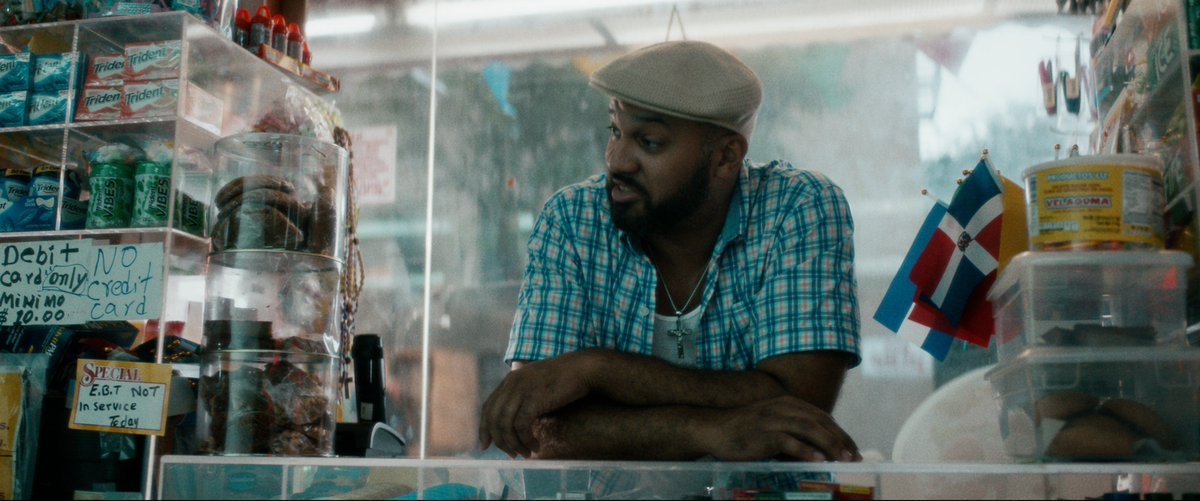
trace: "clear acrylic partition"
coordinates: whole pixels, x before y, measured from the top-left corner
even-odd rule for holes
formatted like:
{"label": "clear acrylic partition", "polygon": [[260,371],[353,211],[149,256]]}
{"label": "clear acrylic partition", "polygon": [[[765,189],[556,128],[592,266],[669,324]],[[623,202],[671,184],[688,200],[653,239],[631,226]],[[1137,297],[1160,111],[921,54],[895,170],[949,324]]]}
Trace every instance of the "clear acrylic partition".
{"label": "clear acrylic partition", "polygon": [[[374,19],[373,31],[310,38],[315,66],[340,76],[344,87],[334,100],[354,137],[361,238],[368,275],[356,318],[358,333],[381,333],[385,350],[389,423],[411,440],[410,457],[455,457],[463,460],[253,459],[166,457],[162,497],[298,497],[350,485],[382,498],[446,483],[469,483],[489,497],[579,492],[592,486],[592,470],[658,469],[702,474],[808,468],[803,465],[584,463],[494,461],[474,449],[479,406],[508,370],[502,358],[525,260],[525,244],[541,204],[558,188],[602,171],[607,102],[587,85],[587,75],[604,62],[632,48],[682,35],[678,24],[668,33],[671,4],[509,17],[457,11],[452,0],[408,2],[400,16],[391,2],[312,2],[311,19],[361,13]],[[856,265],[862,321],[864,363],[850,373],[834,415],[870,458],[903,464],[829,465],[845,482],[875,486],[880,497],[1083,497],[1123,488],[1147,490],[1162,477],[1178,492],[1197,489],[1195,465],[1011,465],[1003,453],[994,393],[976,370],[995,361],[995,351],[956,344],[946,362],[939,362],[870,320],[931,203],[920,189],[948,201],[963,170],[974,166],[983,147],[1003,174],[1019,183],[1022,169],[1053,158],[1055,143],[1088,151],[1092,112],[1050,114],[1043,108],[1037,68],[1042,60],[1075,71],[1074,46],[1080,42],[1086,60],[1092,17],[1056,14],[1054,3],[1041,0],[971,3],[941,1],[825,3],[736,0],[679,5],[687,37],[720,43],[742,56],[763,78],[767,95],[750,157],[758,162],[779,158],[822,172],[844,188],[856,221]],[[188,27],[189,61],[204,61],[205,74],[188,74],[188,80],[224,102],[223,134],[248,125],[230,117],[232,108],[254,117],[267,108],[283,76],[262,72],[248,53],[224,53],[214,34]],[[966,400],[934,399],[955,379],[972,376]],[[428,7],[443,7],[436,25]]]}
{"label": "clear acrylic partition", "polygon": [[[344,76],[345,86],[337,101],[350,130],[392,131],[395,147],[395,197],[385,202],[363,199],[360,225],[368,274],[359,314],[359,332],[381,332],[388,355],[390,422],[413,432],[412,455],[492,457],[474,450],[479,408],[509,369],[502,361],[523,271],[527,239],[544,201],[557,189],[603,171],[607,100],[586,84],[590,71],[627,50],[681,35],[678,23],[669,34],[670,3],[510,17],[496,12],[465,12],[444,0],[436,27],[431,22],[431,2],[412,2],[400,26],[386,25],[371,34],[314,40],[315,61]],[[825,174],[843,187],[856,223],[856,256],[864,361],[848,375],[835,415],[863,449],[888,460],[904,422],[932,392],[957,376],[996,360],[992,350],[956,344],[946,362],[939,362],[870,319],[932,202],[921,190],[948,201],[964,169],[973,168],[985,147],[999,171],[1020,184],[1022,169],[1053,158],[1055,143],[1089,149],[1090,108],[1050,116],[1042,105],[1037,67],[1044,59],[1075,72],[1074,47],[1079,41],[1085,67],[1092,17],[1056,14],[1053,3],[1038,0],[964,6],[957,2],[868,3],[811,5],[780,1],[731,1],[678,6],[687,38],[717,42],[739,54],[764,80],[766,97],[749,157],[758,163],[780,158]],[[427,154],[433,183],[432,201],[425,192]],[[993,446],[980,455],[1003,460],[1002,450]],[[935,444],[934,457],[951,455],[950,446]],[[421,135],[430,123],[435,127],[427,144]],[[430,117],[430,95],[436,100],[436,115]]]}

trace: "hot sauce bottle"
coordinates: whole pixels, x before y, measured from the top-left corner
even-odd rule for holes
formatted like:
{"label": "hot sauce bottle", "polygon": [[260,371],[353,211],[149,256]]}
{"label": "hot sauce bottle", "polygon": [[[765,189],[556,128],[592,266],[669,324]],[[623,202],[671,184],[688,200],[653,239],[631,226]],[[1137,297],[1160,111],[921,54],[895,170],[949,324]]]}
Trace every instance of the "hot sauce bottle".
{"label": "hot sauce bottle", "polygon": [[270,43],[272,48],[286,54],[288,39],[288,27],[287,22],[282,14],[275,14],[273,18],[273,25]]}
{"label": "hot sauce bottle", "polygon": [[273,22],[271,16],[270,9],[265,6],[260,6],[252,19],[250,27],[248,48],[252,51],[257,53],[261,45],[266,44],[270,45],[273,28]]}
{"label": "hot sauce bottle", "polygon": [[249,42],[249,37],[251,26],[251,16],[248,10],[244,8],[239,8],[236,14],[233,33],[233,41],[240,46],[244,48],[248,46]]}
{"label": "hot sauce bottle", "polygon": [[293,22],[288,25],[287,40],[287,47],[286,54],[297,61],[302,61],[304,38],[297,23]]}

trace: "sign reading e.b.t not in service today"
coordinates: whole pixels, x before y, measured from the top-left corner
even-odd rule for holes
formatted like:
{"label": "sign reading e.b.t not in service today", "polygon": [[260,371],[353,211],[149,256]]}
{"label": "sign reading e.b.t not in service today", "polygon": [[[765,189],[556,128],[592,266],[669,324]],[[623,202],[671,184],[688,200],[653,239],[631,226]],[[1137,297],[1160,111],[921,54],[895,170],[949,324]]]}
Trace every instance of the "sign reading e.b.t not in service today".
{"label": "sign reading e.b.t not in service today", "polygon": [[93,245],[91,240],[56,240],[51,241],[8,243],[0,244],[0,326],[19,325],[62,325],[104,320],[127,320],[157,318],[161,315],[163,287],[163,243]]}
{"label": "sign reading e.b.t not in service today", "polygon": [[69,427],[75,429],[147,435],[163,435],[165,430],[164,424],[172,371],[170,365],[118,361],[80,360],[77,366],[73,403]]}

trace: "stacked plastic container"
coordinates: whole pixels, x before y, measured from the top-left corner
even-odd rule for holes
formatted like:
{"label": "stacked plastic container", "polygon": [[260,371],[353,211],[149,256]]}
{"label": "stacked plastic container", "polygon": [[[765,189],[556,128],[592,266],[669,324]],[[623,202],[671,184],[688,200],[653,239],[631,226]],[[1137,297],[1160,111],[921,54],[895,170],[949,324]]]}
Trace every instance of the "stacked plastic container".
{"label": "stacked plastic container", "polygon": [[224,138],[217,143],[216,193],[210,217],[213,252],[209,256],[199,400],[201,421],[198,426],[199,450],[212,454],[241,455],[332,456],[341,363],[345,348],[340,337],[339,284],[343,267],[347,182],[347,153],[335,145],[300,136],[254,133]]}
{"label": "stacked plastic container", "polygon": [[988,294],[995,311],[999,364],[986,375],[1001,399],[1000,425],[1007,453],[1018,461],[1066,462],[1071,461],[1191,461],[1200,457],[1198,438],[1200,395],[1200,350],[1188,346],[1186,339],[1185,289],[1192,258],[1181,251],[1118,251],[1024,252],[1013,259]]}

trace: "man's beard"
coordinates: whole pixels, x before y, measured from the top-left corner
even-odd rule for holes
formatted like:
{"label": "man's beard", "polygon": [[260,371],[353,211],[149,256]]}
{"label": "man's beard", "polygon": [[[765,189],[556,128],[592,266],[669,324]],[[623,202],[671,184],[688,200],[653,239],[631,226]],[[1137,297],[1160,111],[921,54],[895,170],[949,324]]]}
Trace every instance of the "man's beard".
{"label": "man's beard", "polygon": [[[694,213],[708,197],[709,192],[711,163],[709,154],[701,159],[693,169],[693,175],[680,187],[659,203],[652,203],[648,193],[643,187],[624,175],[610,175],[610,177],[619,180],[642,195],[638,202],[627,204],[617,204],[612,201],[610,184],[608,193],[611,216],[616,227],[640,238],[670,230],[686,218]],[[646,206],[645,211],[639,215],[636,211],[636,205]]]}

